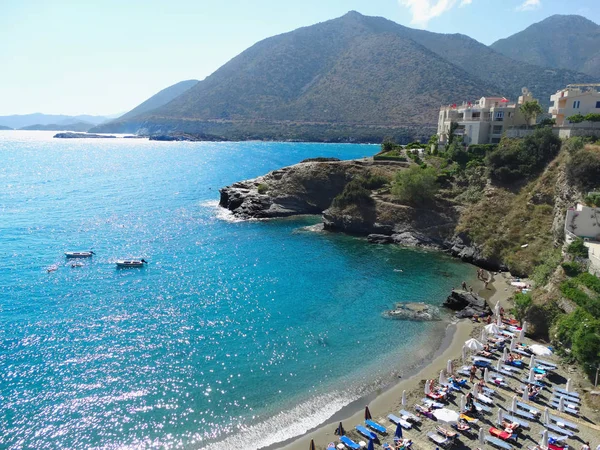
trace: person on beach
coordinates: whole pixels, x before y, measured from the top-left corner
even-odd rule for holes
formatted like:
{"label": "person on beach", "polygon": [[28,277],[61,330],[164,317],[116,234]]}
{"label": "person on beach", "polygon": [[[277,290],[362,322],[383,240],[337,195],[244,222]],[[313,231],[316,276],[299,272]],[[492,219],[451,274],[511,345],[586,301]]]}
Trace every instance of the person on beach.
{"label": "person on beach", "polygon": [[590,446],[589,442],[586,442],[582,445],[581,450],[590,450]]}
{"label": "person on beach", "polygon": [[491,323],[491,319],[492,319],[491,315],[488,315],[486,319],[486,323],[489,324]]}
{"label": "person on beach", "polygon": [[465,281],[463,281],[461,285],[462,289],[466,291],[467,289],[467,285]]}
{"label": "person on beach", "polygon": [[476,375],[476,370],[477,370],[475,365],[472,365],[471,369],[470,370],[470,381],[472,384]]}

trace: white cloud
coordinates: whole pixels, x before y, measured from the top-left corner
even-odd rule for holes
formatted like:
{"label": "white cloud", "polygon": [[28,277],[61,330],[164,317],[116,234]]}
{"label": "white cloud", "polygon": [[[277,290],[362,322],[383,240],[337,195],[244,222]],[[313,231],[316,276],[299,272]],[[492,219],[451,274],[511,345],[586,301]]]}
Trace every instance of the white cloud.
{"label": "white cloud", "polygon": [[525,0],[525,1],[515,9],[518,11],[527,11],[536,9],[541,7],[541,0]]}
{"label": "white cloud", "polygon": [[409,9],[412,15],[411,25],[412,24],[425,28],[430,20],[443,14],[456,6],[457,2],[461,8],[471,4],[473,0],[460,0],[460,4],[458,0],[399,0],[399,3]]}

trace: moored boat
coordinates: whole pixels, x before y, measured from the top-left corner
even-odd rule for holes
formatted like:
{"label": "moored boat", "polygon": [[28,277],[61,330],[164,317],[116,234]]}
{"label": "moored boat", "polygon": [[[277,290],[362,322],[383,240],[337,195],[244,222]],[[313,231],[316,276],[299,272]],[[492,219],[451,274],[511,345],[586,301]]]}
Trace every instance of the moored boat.
{"label": "moored boat", "polygon": [[143,265],[148,263],[143,259],[135,260],[137,259],[131,259],[127,260],[117,260],[116,263],[117,267],[122,268],[139,268],[145,266]]}
{"label": "moored boat", "polygon": [[87,258],[91,257],[96,254],[94,252],[90,250],[91,251],[75,252],[65,252],[65,256],[68,258]]}

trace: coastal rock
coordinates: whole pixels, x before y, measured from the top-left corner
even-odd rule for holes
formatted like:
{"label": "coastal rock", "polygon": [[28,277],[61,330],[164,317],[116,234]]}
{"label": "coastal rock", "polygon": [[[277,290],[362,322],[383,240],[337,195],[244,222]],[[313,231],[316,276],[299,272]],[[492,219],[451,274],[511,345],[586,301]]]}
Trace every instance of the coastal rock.
{"label": "coastal rock", "polygon": [[453,290],[444,303],[443,306],[457,312],[456,315],[457,318],[464,318],[471,317],[476,314],[479,315],[490,315],[491,311],[485,299],[477,294],[462,290]]}
{"label": "coastal rock", "polygon": [[385,235],[381,234],[370,234],[366,237],[369,243],[378,244],[393,244],[394,240],[392,236]]}
{"label": "coastal rock", "polygon": [[97,134],[89,133],[67,132],[62,133],[58,133],[53,136],[55,138],[67,139],[86,138],[97,138],[95,139],[104,138],[116,138],[116,136],[112,135]]}
{"label": "coastal rock", "polygon": [[218,136],[210,135],[202,133],[172,133],[168,134],[161,134],[151,135],[148,140],[161,141],[189,141],[194,142],[209,141],[214,142],[225,141],[226,139],[222,137]]}
{"label": "coastal rock", "polygon": [[463,233],[460,233],[447,240],[444,244],[450,254],[466,262],[473,264],[491,271],[506,271],[507,269],[505,265],[500,261],[494,258],[489,258],[484,255],[482,249],[475,245],[467,235]]}
{"label": "coastal rock", "polygon": [[438,308],[424,303],[396,303],[395,309],[384,312],[384,317],[392,318],[393,319],[408,320],[427,321],[440,320],[440,312]]}

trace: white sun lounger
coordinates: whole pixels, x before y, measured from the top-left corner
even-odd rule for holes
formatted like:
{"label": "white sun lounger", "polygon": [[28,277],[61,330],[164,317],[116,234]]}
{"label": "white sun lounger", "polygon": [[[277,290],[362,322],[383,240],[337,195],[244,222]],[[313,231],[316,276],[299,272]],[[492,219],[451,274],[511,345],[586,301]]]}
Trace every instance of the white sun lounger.
{"label": "white sun lounger", "polygon": [[522,410],[517,408],[517,410],[513,411],[511,411],[512,413],[521,417],[523,417],[530,420],[534,420],[535,418],[535,416],[531,413],[527,411]]}
{"label": "white sun lounger", "polygon": [[[579,410],[565,405],[564,409],[564,413],[565,412],[574,416],[579,416]],[[553,407],[553,408],[558,409],[559,403],[557,402],[555,403],[553,402],[549,404]]]}
{"label": "white sun lounger", "polygon": [[543,424],[546,428],[560,434],[569,437],[573,437],[574,433],[573,432],[566,429],[550,423],[546,423],[548,424]]}
{"label": "white sun lounger", "polygon": [[538,415],[542,412],[538,409],[526,403],[521,401],[517,401],[517,406],[522,408],[522,409],[527,411],[534,415]]}
{"label": "white sun lounger", "polygon": [[407,429],[411,429],[412,427],[411,423],[406,420],[402,418],[400,418],[390,413],[387,417],[390,421],[396,424],[400,424],[402,428]]}
{"label": "white sun lounger", "polygon": [[410,412],[403,409],[398,412],[402,415],[402,417],[408,421],[415,423],[420,423],[422,422],[421,418],[414,414]]}
{"label": "white sun lounger", "polygon": [[427,432],[427,437],[438,445],[444,447],[449,446],[452,442],[453,441],[446,437],[443,437],[433,432]]}
{"label": "white sun lounger", "polygon": [[505,450],[512,450],[513,447],[509,444],[497,438],[492,436],[486,435],[485,440],[490,443],[490,444],[501,448]]}

